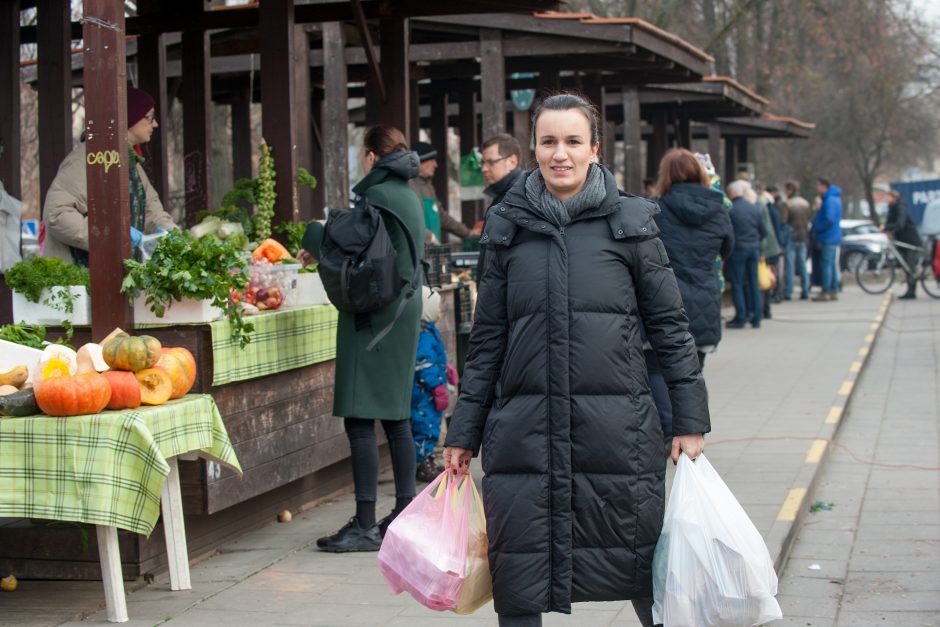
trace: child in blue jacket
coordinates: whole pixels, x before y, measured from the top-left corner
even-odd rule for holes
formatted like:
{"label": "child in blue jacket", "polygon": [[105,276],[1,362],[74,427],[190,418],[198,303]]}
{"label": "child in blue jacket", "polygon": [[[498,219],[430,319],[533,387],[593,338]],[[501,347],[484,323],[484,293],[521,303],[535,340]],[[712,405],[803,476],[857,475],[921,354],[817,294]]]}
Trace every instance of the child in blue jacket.
{"label": "child in blue jacket", "polygon": [[417,350],[415,372],[412,392],[411,415],[412,432],[415,444],[417,467],[416,478],[420,481],[430,482],[444,470],[435,459],[434,452],[440,436],[442,415],[449,405],[448,382],[455,383],[456,372],[448,364],[444,344],[435,323],[440,316],[440,295],[425,286],[422,290],[422,326]]}

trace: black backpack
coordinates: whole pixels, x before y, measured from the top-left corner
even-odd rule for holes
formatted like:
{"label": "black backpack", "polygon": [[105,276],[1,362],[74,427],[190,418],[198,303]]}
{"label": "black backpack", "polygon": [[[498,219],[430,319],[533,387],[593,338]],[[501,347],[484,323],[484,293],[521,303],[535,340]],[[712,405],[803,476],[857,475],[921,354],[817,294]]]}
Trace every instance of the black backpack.
{"label": "black backpack", "polygon": [[[407,226],[393,211],[367,201],[364,197],[360,197],[352,208],[331,209],[324,230],[318,263],[318,271],[329,300],[339,311],[357,315],[357,328],[361,327],[361,316],[382,309],[397,299],[403,288],[407,290],[396,311],[392,322],[377,333],[367,347],[369,351],[391,331],[410,299],[420,286],[422,267],[413,238]],[[414,266],[414,273],[410,282],[402,279],[396,265],[397,256],[381,214],[392,217],[400,226],[406,237]]]}

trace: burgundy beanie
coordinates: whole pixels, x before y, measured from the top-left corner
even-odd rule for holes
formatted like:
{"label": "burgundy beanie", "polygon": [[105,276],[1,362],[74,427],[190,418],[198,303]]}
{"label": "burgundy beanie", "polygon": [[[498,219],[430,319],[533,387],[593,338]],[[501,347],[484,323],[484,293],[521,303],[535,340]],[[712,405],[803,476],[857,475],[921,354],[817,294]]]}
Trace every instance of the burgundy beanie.
{"label": "burgundy beanie", "polygon": [[128,128],[132,127],[146,116],[149,111],[154,108],[155,102],[151,95],[144,91],[135,87],[128,86],[126,91],[127,105],[127,124]]}

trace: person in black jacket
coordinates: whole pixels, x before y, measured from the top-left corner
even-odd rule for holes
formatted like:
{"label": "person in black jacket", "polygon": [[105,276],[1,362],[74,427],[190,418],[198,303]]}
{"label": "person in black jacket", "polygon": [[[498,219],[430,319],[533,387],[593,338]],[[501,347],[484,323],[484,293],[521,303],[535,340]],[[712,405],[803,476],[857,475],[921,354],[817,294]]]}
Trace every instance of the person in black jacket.
{"label": "person in black jacket", "polygon": [[728,259],[734,247],[734,232],[728,213],[724,210],[722,194],[711,189],[705,170],[690,150],[674,148],[666,152],[660,164],[657,192],[661,212],[656,219],[667,254],[676,277],[701,363],[704,364],[705,354],[716,349],[721,337],[721,293],[715,261],[718,256]]}
{"label": "person in black jacket", "polygon": [[[874,189],[876,195],[885,197],[889,203],[885,224],[882,227],[882,231],[897,242],[920,248],[923,244],[917,228],[902,196],[885,184],[875,184]],[[917,261],[918,251],[898,245],[898,251],[912,270]],[[916,299],[916,281],[913,273],[906,272],[907,291],[899,299]]]}
{"label": "person in black jacket", "polygon": [[[760,328],[763,310],[762,298],[757,275],[761,242],[768,232],[761,209],[744,197],[751,188],[749,182],[742,180],[736,180],[728,185],[727,193],[733,204],[730,216],[734,231],[735,244],[732,254],[728,260],[733,300],[735,308],[735,318],[727,323],[728,328],[744,328],[749,320],[754,328]],[[747,289],[750,299],[744,295]]]}
{"label": "person in black jacket", "polygon": [[565,94],[547,97],[532,115],[538,168],[526,173],[490,213],[480,244],[488,248],[461,392],[445,441],[445,466],[462,473],[483,447],[484,499],[495,607],[501,627],[541,625],[541,612],[571,612],[571,602],[633,599],[642,624],[651,626],[652,556],[663,524],[665,467],[660,423],[649,390],[640,327],[658,354],[670,392],[674,426],[673,461],[683,452],[693,459],[701,453],[710,424],[706,390],[675,277],[658,234],[655,203],[619,192],[611,172],[595,162],[600,143],[596,108],[578,96]]}
{"label": "person in black jacket", "polygon": [[[493,200],[484,214],[484,222],[491,209],[502,201],[507,192],[523,177],[524,171],[521,167],[522,152],[520,144],[513,136],[506,133],[500,133],[484,141],[481,146],[481,167],[482,175],[488,186],[483,192]],[[478,258],[478,268],[484,268],[486,250],[482,246]]]}

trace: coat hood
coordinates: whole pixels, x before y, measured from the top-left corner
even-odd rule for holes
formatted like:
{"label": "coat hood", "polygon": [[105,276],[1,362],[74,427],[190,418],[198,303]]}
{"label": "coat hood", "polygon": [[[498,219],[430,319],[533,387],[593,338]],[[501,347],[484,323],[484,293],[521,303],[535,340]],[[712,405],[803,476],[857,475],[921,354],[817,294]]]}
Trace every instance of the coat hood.
{"label": "coat hood", "polygon": [[383,169],[405,180],[409,180],[418,176],[420,169],[420,161],[417,153],[413,151],[396,152],[386,155],[379,160],[374,167],[374,169]]}
{"label": "coat hood", "polygon": [[692,226],[700,226],[706,223],[715,215],[724,210],[722,193],[718,192],[695,183],[680,183],[673,186],[664,198],[660,199],[659,203],[674,213],[685,224]]}
{"label": "coat hood", "polygon": [[824,195],[825,198],[833,197],[837,197],[841,198],[842,194],[841,188],[837,185],[831,184]]}

